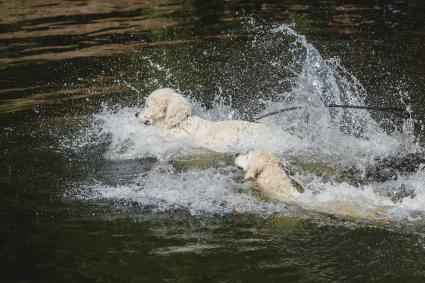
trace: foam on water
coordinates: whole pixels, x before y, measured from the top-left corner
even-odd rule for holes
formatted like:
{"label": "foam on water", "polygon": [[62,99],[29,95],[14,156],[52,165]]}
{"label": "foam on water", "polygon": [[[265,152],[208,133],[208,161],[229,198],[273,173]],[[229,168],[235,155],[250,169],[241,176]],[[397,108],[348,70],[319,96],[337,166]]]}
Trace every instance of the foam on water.
{"label": "foam on water", "polygon": [[[392,180],[379,183],[375,182],[362,186],[356,187],[344,182],[340,183],[325,182],[319,178],[316,178],[312,181],[306,184],[306,193],[302,195],[299,201],[301,206],[315,211],[350,217],[373,219],[407,219],[412,220],[423,217],[425,212],[424,201],[424,189],[425,172],[419,171],[412,174],[400,177],[396,180]],[[410,195],[402,197],[398,200],[394,200],[394,194],[399,189],[415,192],[415,195]]]}
{"label": "foam on water", "polygon": [[137,177],[133,183],[115,186],[109,186],[99,183],[88,185],[83,187],[79,197],[86,199],[105,199],[122,201],[126,203],[135,203],[142,206],[147,207],[155,211],[188,210],[192,215],[233,213],[237,207],[242,208],[243,212],[251,212],[267,214],[278,212],[288,211],[283,203],[268,203],[260,201],[248,193],[248,189],[245,189],[234,182],[235,168],[231,167],[226,167],[219,169],[211,168],[204,171],[191,169],[185,172],[178,173],[169,163],[162,162],[153,167],[150,171]]}
{"label": "foam on water", "polygon": [[[280,132],[276,142],[270,142],[260,147],[276,152],[280,157],[302,159],[304,163],[312,160],[340,167],[354,168],[362,172],[367,166],[378,165],[375,159],[390,158],[422,151],[413,132],[413,119],[406,119],[400,131],[387,132],[366,110],[340,109],[330,109],[325,107],[329,103],[359,105],[364,105],[367,94],[361,83],[342,66],[337,59],[325,60],[309,42],[286,24],[275,28],[252,27],[252,40],[248,49],[267,55],[267,51],[274,48],[275,40],[284,39],[290,43],[286,50],[293,61],[282,61],[274,55],[266,58],[270,66],[284,68],[291,74],[289,91],[274,92],[256,100],[256,104],[263,105],[262,110],[252,114],[264,114],[278,109],[302,105],[303,109],[283,113],[260,120]],[[102,111],[94,115],[92,125],[82,130],[71,145],[75,150],[98,143],[98,137],[108,138],[104,159],[119,160],[155,156],[162,161],[148,172],[140,175],[132,183],[112,186],[101,182],[96,182],[84,185],[79,196],[85,199],[105,199],[136,203],[159,211],[163,211],[183,208],[196,215],[205,213],[212,214],[233,213],[236,207],[242,207],[244,212],[267,213],[284,213],[288,211],[285,205],[261,200],[238,188],[242,185],[234,181],[235,168],[211,168],[203,171],[195,169],[178,172],[167,162],[178,156],[192,153],[200,150],[181,142],[160,137],[153,127],[146,127],[133,118],[140,106],[112,110],[104,106]],[[425,208],[425,173],[421,171],[400,174],[389,180],[358,185],[317,177],[314,171],[297,173],[307,189],[300,201],[303,207],[328,213],[336,213],[346,209],[348,215],[360,217],[403,219],[421,218]],[[218,95],[208,110],[200,102],[190,98],[194,114],[213,120],[238,119],[246,109],[235,109]],[[168,81],[174,77],[170,69],[149,59],[150,66],[164,72],[164,76]],[[414,194],[402,195],[396,200],[392,198],[396,192],[407,189]]]}
{"label": "foam on water", "polygon": [[[233,213],[240,208],[243,213],[254,213],[266,216],[276,213],[294,215],[295,211],[284,204],[276,201],[262,199],[255,195],[256,188],[254,182],[241,183],[234,177],[240,174],[234,167],[212,168],[205,170],[192,169],[182,172],[177,172],[175,168],[166,162],[160,162],[149,171],[139,175],[130,183],[119,185],[110,185],[99,182],[94,182],[81,187],[77,195],[79,199],[116,201],[123,205],[138,205],[151,210],[160,212],[182,210],[198,216],[207,214],[218,215]],[[301,208],[323,213],[373,220],[381,220],[390,219],[397,220],[404,219],[413,220],[422,219],[425,213],[425,190],[423,185],[425,181],[425,172],[420,171],[408,176],[382,183],[373,183],[363,186],[355,187],[347,183],[334,183],[326,182],[317,177],[305,184],[306,192],[298,199],[298,204]],[[415,196],[407,196],[398,201],[392,201],[389,195],[394,189],[402,187],[415,192]]]}

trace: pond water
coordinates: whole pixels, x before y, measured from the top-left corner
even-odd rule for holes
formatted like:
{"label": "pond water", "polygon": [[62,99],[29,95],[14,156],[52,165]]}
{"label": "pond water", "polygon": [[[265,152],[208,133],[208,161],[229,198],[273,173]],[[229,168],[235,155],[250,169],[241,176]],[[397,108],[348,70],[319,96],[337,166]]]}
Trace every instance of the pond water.
{"label": "pond water", "polygon": [[[423,23],[425,4],[421,1],[281,1],[107,1],[0,1],[0,276],[2,282],[120,282],[199,281],[360,282],[425,282],[425,160],[424,151],[425,27]],[[304,108],[267,117],[259,121],[285,133],[283,138],[260,146],[276,153],[285,165],[304,184],[303,209],[267,199],[233,164],[234,153],[218,154],[194,148],[177,141],[163,141],[148,127],[137,122],[134,116],[149,93],[159,87],[173,87],[190,99],[194,113],[212,120],[239,119],[249,120],[282,108],[300,106]],[[352,109],[326,108],[329,103],[404,108],[408,113]],[[337,212],[349,206],[353,215],[343,217]],[[242,213],[235,213],[235,207],[242,207]],[[329,213],[318,213],[324,206]]]}

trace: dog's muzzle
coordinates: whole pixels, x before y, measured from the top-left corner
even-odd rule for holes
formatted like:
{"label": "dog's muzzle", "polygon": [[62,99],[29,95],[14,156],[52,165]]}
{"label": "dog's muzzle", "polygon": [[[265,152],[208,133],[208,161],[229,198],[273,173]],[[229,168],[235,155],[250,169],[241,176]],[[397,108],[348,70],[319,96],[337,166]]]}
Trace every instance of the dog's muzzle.
{"label": "dog's muzzle", "polygon": [[[143,122],[145,125],[150,125],[151,123],[148,119],[144,119]],[[136,112],[138,113],[135,113],[135,117],[138,118],[139,118],[140,114],[140,112]]]}

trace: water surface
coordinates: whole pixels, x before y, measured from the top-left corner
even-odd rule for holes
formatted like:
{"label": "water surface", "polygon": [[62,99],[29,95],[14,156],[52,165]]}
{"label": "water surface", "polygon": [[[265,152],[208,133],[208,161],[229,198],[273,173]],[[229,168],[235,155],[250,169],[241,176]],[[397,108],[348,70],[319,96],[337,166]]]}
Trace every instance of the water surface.
{"label": "water surface", "polygon": [[[214,1],[208,4],[201,1],[46,1],[0,1],[0,225],[0,265],[2,281],[11,282],[270,281],[307,282],[423,282],[425,278],[423,135],[424,43],[425,29],[423,22],[425,7],[421,1],[288,1],[284,3],[273,1]],[[173,87],[190,98],[195,113],[213,120],[239,118],[252,120],[258,115],[292,105],[303,105],[305,109],[266,118],[261,121],[284,132],[287,138],[264,146],[278,154],[284,163],[305,184],[307,193],[304,202],[309,205],[354,204],[357,217],[344,217],[291,207],[267,199],[250,183],[246,183],[232,161],[233,154],[206,153],[179,143],[161,141],[147,128],[133,119],[149,91],[163,86]],[[402,107],[410,112],[409,118],[392,113],[370,111],[326,109],[328,103]],[[391,203],[391,209],[373,218],[382,203]],[[234,213],[235,207],[243,207],[243,214]]]}

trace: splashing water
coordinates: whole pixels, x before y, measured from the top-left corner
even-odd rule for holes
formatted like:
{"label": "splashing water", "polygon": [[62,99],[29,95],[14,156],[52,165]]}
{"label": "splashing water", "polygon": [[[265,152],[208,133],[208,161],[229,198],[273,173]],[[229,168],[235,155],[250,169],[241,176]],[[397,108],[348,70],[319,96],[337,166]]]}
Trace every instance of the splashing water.
{"label": "splashing water", "polygon": [[[260,147],[273,151],[283,158],[285,164],[298,170],[297,174],[307,190],[300,201],[304,207],[328,213],[334,213],[348,205],[355,211],[347,214],[357,216],[379,215],[379,218],[406,219],[421,218],[425,205],[425,175],[422,165],[418,164],[416,171],[402,172],[381,181],[364,179],[369,167],[381,167],[380,161],[422,151],[413,132],[413,119],[407,119],[403,125],[403,131],[388,133],[367,111],[348,109],[329,109],[324,106],[331,103],[341,104],[364,105],[367,94],[361,83],[342,66],[337,59],[325,60],[304,36],[299,35],[289,26],[272,27],[250,26],[251,41],[245,46],[245,52],[237,51],[241,66],[253,62],[258,64],[250,74],[235,72],[229,74],[234,68],[224,69],[227,65],[211,65],[212,72],[223,74],[213,78],[221,85],[208,110],[202,101],[190,98],[194,114],[213,120],[239,119],[293,106],[303,106],[303,109],[267,117],[260,121],[283,133],[276,140]],[[135,203],[161,211],[184,208],[194,215],[232,213],[238,205],[246,212],[267,213],[287,213],[288,209],[282,204],[263,201],[235,188],[239,185],[233,178],[235,171],[229,168],[200,170],[194,168],[179,173],[168,163],[179,156],[191,154],[200,150],[181,142],[160,137],[153,128],[143,126],[133,117],[139,106],[114,110],[104,107],[100,113],[94,115],[92,126],[82,129],[71,146],[75,150],[96,144],[99,136],[106,137],[108,141],[103,157],[112,160],[121,160],[154,156],[162,161],[148,172],[144,172],[130,184],[111,186],[98,182],[83,186],[79,197],[86,199],[108,199]],[[193,90],[184,88],[184,83],[172,69],[155,62],[149,57],[144,57],[148,64],[156,71],[155,76],[161,77],[177,89],[185,89],[185,95],[200,92],[201,82]],[[259,71],[272,72],[268,78],[261,77],[255,83],[256,87],[264,87],[261,91],[252,94],[253,98],[239,99],[239,103],[228,93],[241,92],[242,76],[254,77]],[[338,176],[350,171],[358,172],[340,180]],[[274,82],[278,91],[267,91],[268,86]],[[224,97],[230,97],[235,105],[226,105]],[[155,77],[156,88],[162,86]],[[261,54],[262,61],[256,61],[259,57],[255,55]],[[215,47],[210,50],[206,54],[214,52]]]}
{"label": "splashing water", "polygon": [[[304,152],[310,156],[317,156],[321,159],[331,158],[333,162],[340,161],[344,163],[355,162],[362,164],[376,157],[383,157],[401,153],[416,152],[418,147],[414,140],[412,131],[390,135],[385,132],[367,111],[351,109],[328,109],[324,106],[329,104],[356,105],[365,105],[364,98],[368,95],[359,81],[352,75],[335,59],[328,61],[322,58],[319,52],[308,42],[304,36],[299,35],[288,26],[284,25],[272,29],[272,33],[293,37],[292,52],[295,58],[294,63],[300,70],[296,77],[292,80],[293,86],[290,91],[278,94],[281,101],[265,101],[266,107],[265,113],[290,106],[307,106],[307,108],[266,118],[261,121],[268,123],[278,125],[286,131],[290,132],[299,137],[305,142],[301,148],[294,148],[299,153]],[[410,119],[405,121],[406,129],[413,123]]]}
{"label": "splashing water", "polygon": [[270,203],[262,202],[250,195],[242,188],[236,189],[239,185],[234,182],[233,177],[235,175],[234,168],[225,167],[220,169],[212,168],[202,171],[193,169],[179,173],[168,163],[159,163],[153,167],[150,171],[137,177],[131,184],[120,185],[111,187],[101,184],[97,184],[83,187],[80,197],[87,199],[106,199],[123,201],[128,204],[135,203],[144,207],[150,208],[155,211],[160,211],[179,210],[184,209],[189,211],[192,215],[233,213],[237,207],[242,208],[243,212],[253,212],[265,214],[270,214],[279,211],[283,212],[288,210],[284,204],[280,203]]}

